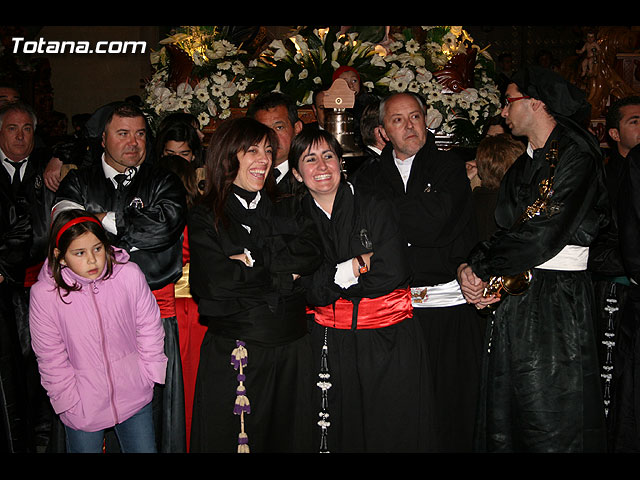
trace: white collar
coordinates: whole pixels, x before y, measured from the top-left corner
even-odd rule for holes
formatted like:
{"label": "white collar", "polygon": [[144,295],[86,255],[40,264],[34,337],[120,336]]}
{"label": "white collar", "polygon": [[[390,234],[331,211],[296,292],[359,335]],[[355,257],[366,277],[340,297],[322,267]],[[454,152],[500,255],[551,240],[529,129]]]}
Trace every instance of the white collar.
{"label": "white collar", "polygon": [[280,174],[276,180],[278,184],[284,177],[289,170],[289,162],[290,161],[286,160],[280,164],[274,167],[276,169],[280,172]]}
{"label": "white collar", "polygon": [[[29,155],[22,159],[17,161],[12,161],[14,160],[9,159],[2,149],[0,149],[0,159],[1,157],[4,162],[5,160],[5,165],[8,165],[14,168],[13,165],[14,163],[18,163],[24,160],[28,160],[29,159]],[[22,165],[25,166],[26,162]]]}
{"label": "white collar", "polygon": [[[107,163],[105,160],[105,155],[103,152],[101,161],[103,170],[105,177],[112,181],[112,182],[117,189],[118,182],[115,180],[115,176],[122,173],[118,171]],[[129,176],[123,185],[128,185],[131,181],[133,177],[138,171],[138,166],[128,169],[125,173]]]}
{"label": "white collar", "polygon": [[246,209],[253,209],[257,208],[257,206],[261,198],[261,194],[259,190],[254,199],[249,203],[243,198],[237,194],[234,194],[238,199],[243,207]]}

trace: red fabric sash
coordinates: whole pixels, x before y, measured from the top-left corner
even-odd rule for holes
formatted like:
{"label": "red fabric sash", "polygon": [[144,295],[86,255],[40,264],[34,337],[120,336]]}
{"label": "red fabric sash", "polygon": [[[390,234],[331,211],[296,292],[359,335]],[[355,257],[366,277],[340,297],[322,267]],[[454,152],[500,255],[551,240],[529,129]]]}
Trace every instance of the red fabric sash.
{"label": "red fabric sash", "polygon": [[[411,290],[407,289],[397,289],[386,295],[375,298],[362,298],[357,305],[357,329],[371,329],[387,327],[408,318],[413,318],[413,308],[411,302]],[[340,298],[332,305],[308,308],[308,312],[314,314],[316,322],[323,326],[341,329],[352,329],[354,304],[348,300]]]}
{"label": "red fabric sash", "polygon": [[156,298],[161,314],[162,318],[176,317],[175,297],[175,284],[171,283],[166,286],[157,290],[153,290],[152,292]]}
{"label": "red fabric sash", "polygon": [[24,287],[30,287],[36,283],[39,273],[44,262],[41,262],[37,264],[26,268],[25,272]]}

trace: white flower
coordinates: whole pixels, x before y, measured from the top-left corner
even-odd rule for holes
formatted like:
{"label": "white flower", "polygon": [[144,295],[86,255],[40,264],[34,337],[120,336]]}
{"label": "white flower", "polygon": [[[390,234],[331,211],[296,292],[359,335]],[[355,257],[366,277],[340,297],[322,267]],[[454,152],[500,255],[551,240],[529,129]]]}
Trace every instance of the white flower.
{"label": "white flower", "polygon": [[273,60],[276,62],[283,59],[287,56],[288,52],[282,40],[275,40],[268,46],[276,50],[273,55]]}
{"label": "white flower", "polygon": [[312,79],[314,80],[312,80],[314,84],[318,85],[322,83],[322,81],[321,77],[317,76]]}
{"label": "white flower", "polygon": [[227,70],[231,69],[232,65],[232,62],[226,61],[225,62],[221,62],[218,64],[218,68],[221,70]]}
{"label": "white flower", "polygon": [[418,67],[416,70],[416,79],[419,83],[424,84],[429,82],[432,80],[433,76],[432,72],[427,69],[423,67]]}
{"label": "white flower", "polygon": [[426,120],[427,128],[431,129],[435,129],[439,128],[442,122],[443,117],[440,111],[432,107],[429,107],[426,112]]}
{"label": "white flower", "polygon": [[409,53],[414,54],[418,51],[420,46],[418,42],[413,39],[411,39],[405,44],[405,48]]}
{"label": "white flower", "polygon": [[194,92],[196,98],[203,103],[209,100],[209,94],[206,88],[197,88]]}
{"label": "white flower", "polygon": [[224,94],[228,97],[232,97],[237,91],[237,85],[233,82],[231,81],[224,84],[223,87]]}
{"label": "white flower", "polygon": [[305,79],[307,78],[309,73],[307,69],[305,67],[298,75],[298,79],[301,80]]}
{"label": "white flower", "polygon": [[224,46],[221,42],[214,42],[210,49],[205,50],[205,56],[211,60],[218,60],[222,58],[226,55],[226,50]]}
{"label": "white flower", "polygon": [[472,103],[477,101],[478,99],[478,91],[474,88],[465,88],[459,95],[467,102]]}
{"label": "white flower", "polygon": [[223,87],[220,85],[215,84],[217,85],[211,85],[211,92],[213,96],[218,97],[222,96],[223,94]]}
{"label": "white flower", "polygon": [[219,85],[220,85],[224,84],[227,80],[227,78],[225,74],[217,73],[210,76],[211,80],[215,83]]}
{"label": "white flower", "polygon": [[205,112],[201,112],[198,116],[198,121],[201,128],[205,127],[210,121],[210,116]]}
{"label": "white flower", "polygon": [[418,82],[414,80],[410,82],[409,83],[407,89],[410,92],[415,93],[419,93],[420,89],[420,86]]}
{"label": "white flower", "polygon": [[371,58],[371,65],[377,67],[385,67],[386,65],[385,59],[380,55],[378,54],[374,54]]}
{"label": "white flower", "polygon": [[189,100],[190,100],[193,95],[193,89],[190,84],[184,82],[180,84],[179,84],[176,89],[176,93],[179,98],[183,98]]}
{"label": "white flower", "polygon": [[245,78],[241,78],[236,82],[238,90],[239,91],[245,91],[248,86],[249,81]]}
{"label": "white flower", "polygon": [[249,104],[251,97],[249,94],[242,94],[238,96],[239,105],[242,109],[243,108],[247,106]]}
{"label": "white flower", "polygon": [[224,96],[219,98],[219,106],[223,109],[228,109],[230,105],[230,102],[228,97],[224,97]]}
{"label": "white flower", "polygon": [[182,97],[178,99],[178,108],[185,110],[189,109],[191,105],[191,101],[190,97]]}
{"label": "white flower", "polygon": [[227,109],[226,109],[222,111],[219,116],[220,119],[223,120],[227,118],[231,115],[231,111]]}
{"label": "white flower", "polygon": [[287,82],[291,79],[292,75],[291,69],[287,69],[284,74],[285,81]]}
{"label": "white flower", "polygon": [[369,92],[373,90],[374,89],[374,85],[373,82],[369,81],[367,81],[363,83],[363,85]]}
{"label": "white flower", "polygon": [[232,72],[237,75],[241,75],[245,73],[245,68],[243,64],[239,61],[237,60],[233,62],[232,67]]}
{"label": "white flower", "polygon": [[195,65],[198,66],[202,66],[206,61],[206,56],[199,51],[197,50],[192,53],[192,59]]}

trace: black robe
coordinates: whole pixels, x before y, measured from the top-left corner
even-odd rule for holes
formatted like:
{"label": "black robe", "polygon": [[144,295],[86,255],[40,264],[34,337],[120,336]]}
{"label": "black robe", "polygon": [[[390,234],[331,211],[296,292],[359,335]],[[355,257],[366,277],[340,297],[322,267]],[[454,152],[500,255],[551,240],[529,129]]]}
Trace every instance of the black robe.
{"label": "black robe", "polygon": [[[409,311],[405,319],[392,325],[378,328],[363,328],[359,326],[358,305],[365,298],[377,298],[408,286],[411,272],[407,256],[406,241],[391,205],[384,199],[362,192],[353,194],[350,185],[343,181],[336,192],[330,219],[316,204],[309,193],[302,198],[303,211],[319,228],[324,252],[324,263],[314,274],[302,279],[306,289],[308,303],[313,306],[328,306],[342,298],[352,302],[354,314],[345,320],[353,322],[349,329],[326,327],[314,322],[312,329],[315,374],[320,374],[323,347],[328,348],[328,367],[332,386],[328,391],[329,426],[326,446],[330,452],[425,452],[434,450],[432,415],[434,415],[430,371],[425,347],[417,321]],[[357,283],[346,288],[337,285],[334,280],[336,265],[372,250],[370,271],[360,276]],[[314,405],[317,411],[321,412],[321,392],[317,388]],[[321,431],[318,427],[316,442],[320,445]]]}
{"label": "black robe", "polygon": [[[463,158],[454,152],[438,150],[434,135],[427,131],[427,142],[414,157],[406,189],[393,157],[393,145],[389,142],[382,152],[380,159],[362,166],[357,172],[356,190],[363,189],[385,197],[390,201],[399,220],[401,230],[409,244],[409,262],[411,266],[411,287],[427,287],[455,281],[457,268],[477,241],[477,231],[474,223],[472,194]],[[433,369],[433,389],[436,399],[438,451],[449,452],[471,451],[479,383],[483,341],[485,333],[485,322],[470,305],[462,303],[443,307],[414,308],[414,314],[419,320],[427,346],[429,362]]]}
{"label": "black robe", "polygon": [[613,441],[612,450],[619,452],[640,452],[640,435],[637,428],[640,423],[640,390],[637,386],[640,380],[640,285],[640,203],[640,146],[635,146],[627,156],[628,162],[623,170],[617,206],[620,252],[625,271],[632,283],[628,288],[625,307],[617,334],[614,361],[614,385],[612,410],[615,414],[611,421]]}
{"label": "black robe", "polygon": [[[233,452],[237,449],[240,419],[233,413],[239,374],[228,361],[239,340],[245,343],[249,362],[244,371],[246,392],[252,411],[244,417],[244,428],[251,452],[312,452],[311,438],[314,421],[310,408],[312,391],[311,350],[306,318],[304,292],[292,274],[308,275],[320,264],[322,254],[316,230],[310,222],[299,222],[292,216],[288,198],[274,206],[264,192],[255,210],[247,210],[234,195],[230,194],[225,207],[228,224],[222,224],[216,230],[213,211],[202,203],[190,211],[188,225],[191,257],[190,280],[191,292],[199,307],[200,321],[208,326],[201,348],[194,401],[191,441],[191,452]],[[255,262],[251,267],[229,256],[242,253],[247,248]],[[250,232],[243,225],[250,226]]]}
{"label": "black robe", "polygon": [[8,189],[2,189],[0,193],[0,274],[4,277],[0,285],[0,392],[0,453],[22,453],[33,452],[33,443],[28,429],[27,414],[28,410],[25,365],[21,350],[12,298],[14,289],[23,289],[24,275],[24,265],[28,255],[32,234],[29,215],[19,208]]}
{"label": "black robe", "polygon": [[[493,318],[493,328],[489,337],[490,351],[486,356],[478,429],[477,449],[493,451],[563,452],[604,451],[604,412],[600,387],[600,374],[596,350],[594,294],[590,277],[586,271],[565,271],[534,269],[532,282],[524,295],[504,297]],[[488,241],[480,243],[470,254],[469,263],[476,274],[484,280],[493,275],[512,275],[531,269],[552,258],[567,245],[589,246],[608,221],[609,204],[604,183],[602,153],[594,137],[569,120],[560,117],[544,147],[535,151],[532,158],[526,153],[517,159],[502,181],[496,214],[499,229]],[[539,183],[550,175],[546,154],[553,138],[559,141],[559,160],[555,172],[553,202],[558,208],[557,214],[537,216],[514,227],[525,209],[537,199]]]}

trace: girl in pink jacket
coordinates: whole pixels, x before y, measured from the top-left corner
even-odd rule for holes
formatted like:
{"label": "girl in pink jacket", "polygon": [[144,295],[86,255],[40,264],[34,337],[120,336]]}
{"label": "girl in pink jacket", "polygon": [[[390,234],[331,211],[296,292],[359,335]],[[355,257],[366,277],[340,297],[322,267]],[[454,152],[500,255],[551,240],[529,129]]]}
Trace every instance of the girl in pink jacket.
{"label": "girl in pink jacket", "polygon": [[56,412],[65,426],[68,452],[102,452],[104,429],[114,427],[123,452],[156,452],[151,405],[154,383],[164,384],[167,360],[164,351],[164,334],[158,305],[139,267],[129,260],[128,252],[111,246],[100,222],[95,216],[82,210],[67,210],[58,214],[52,225],[48,257],[30,294],[30,326],[33,349],[36,355],[42,383]]}

